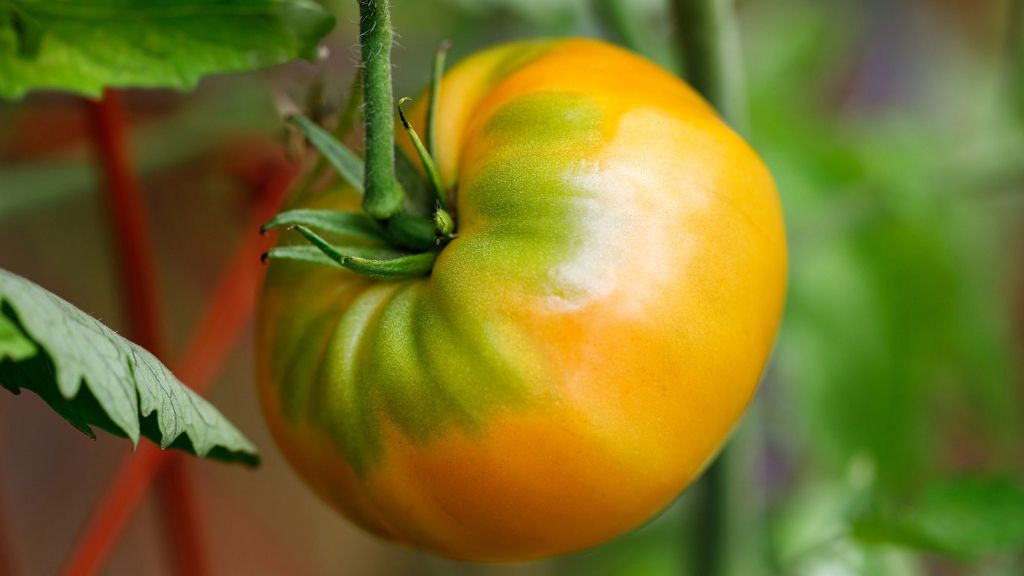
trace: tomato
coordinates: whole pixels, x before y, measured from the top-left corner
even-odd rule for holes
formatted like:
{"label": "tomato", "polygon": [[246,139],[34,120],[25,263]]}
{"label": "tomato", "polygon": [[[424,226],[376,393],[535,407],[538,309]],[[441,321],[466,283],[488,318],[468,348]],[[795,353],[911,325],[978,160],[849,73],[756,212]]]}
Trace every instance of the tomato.
{"label": "tomato", "polygon": [[[472,56],[445,75],[441,89],[437,157],[444,182],[455,187],[458,236],[443,248],[429,277],[379,282],[342,270],[291,262],[271,263],[261,303],[259,327],[259,382],[262,404],[274,436],[291,463],[323,498],[362,528],[388,539],[466,561],[511,561],[541,558],[593,546],[638,526],[668,505],[711,461],[750,401],[773,343],[784,297],[786,259],[783,221],[772,177],[752,149],[687,85],[644,59],[597,40],[572,39],[505,44]],[[315,196],[306,207],[355,209],[360,201],[351,190],[340,189]],[[425,105],[411,111],[412,123],[422,126]]]}

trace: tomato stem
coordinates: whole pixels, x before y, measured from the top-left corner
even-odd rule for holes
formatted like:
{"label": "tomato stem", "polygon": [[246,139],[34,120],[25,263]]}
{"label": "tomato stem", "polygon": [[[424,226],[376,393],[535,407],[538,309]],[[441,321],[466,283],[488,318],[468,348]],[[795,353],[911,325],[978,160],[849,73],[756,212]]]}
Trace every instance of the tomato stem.
{"label": "tomato stem", "polygon": [[365,175],[363,209],[371,217],[379,221],[386,221],[401,211],[405,200],[405,193],[397,179],[395,169],[393,100],[391,62],[392,33],[389,0],[359,0],[361,48],[363,71],[365,146]]}
{"label": "tomato stem", "polygon": [[[298,114],[288,118],[336,169],[345,181],[363,194],[363,212],[375,222],[385,240],[400,251],[431,252],[454,234],[454,219],[446,212],[447,193],[442,184],[436,164],[398,106],[402,122],[413,141],[434,192],[435,218],[418,217],[413,209],[405,210],[409,195],[398,178],[394,132],[394,109],[391,67],[392,32],[389,0],[359,0],[362,70],[355,83],[361,78],[363,99],[364,155],[362,160],[316,123]],[[310,221],[305,220],[310,214],[300,214],[301,220],[293,220],[301,233],[328,258],[315,260],[325,263],[332,261],[352,270],[374,277],[430,273],[430,267],[422,269],[421,262],[432,262],[436,255],[419,255],[415,258],[400,257],[369,263],[354,255],[335,256],[305,224],[324,224],[323,215],[317,215]],[[439,77],[443,70],[446,47],[443,43],[435,57],[430,118],[436,113]],[[278,251],[264,255],[263,259],[290,258],[311,261],[306,251]],[[356,99],[353,95],[340,122],[345,133],[354,115]],[[322,157],[301,192],[313,183],[323,162]],[[433,119],[427,119],[433,132]]]}

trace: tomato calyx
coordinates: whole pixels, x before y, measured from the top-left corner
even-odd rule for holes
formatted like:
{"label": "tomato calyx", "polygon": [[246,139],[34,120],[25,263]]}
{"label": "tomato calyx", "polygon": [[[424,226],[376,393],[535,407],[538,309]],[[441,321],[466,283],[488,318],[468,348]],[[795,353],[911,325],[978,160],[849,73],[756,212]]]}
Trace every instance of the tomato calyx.
{"label": "tomato calyx", "polygon": [[[428,184],[434,194],[434,210],[431,218],[411,214],[403,210],[384,220],[376,220],[366,213],[331,210],[300,209],[281,212],[260,228],[264,235],[275,228],[298,232],[311,245],[276,247],[264,254],[261,260],[296,260],[311,263],[341,267],[377,280],[395,280],[428,275],[441,249],[457,236],[455,219],[447,209],[447,191],[440,185],[440,176],[432,159],[399,108],[403,123],[414,143],[428,177]],[[288,118],[321,152],[343,180],[358,191],[362,191],[361,177],[365,168],[358,156],[309,119],[297,115]],[[318,234],[317,230],[340,240],[343,244],[335,244]]]}
{"label": "tomato calyx", "polygon": [[[262,260],[294,260],[341,267],[375,279],[394,280],[428,275],[441,249],[457,235],[457,221],[449,207],[449,198],[433,156],[437,151],[435,122],[439,105],[440,84],[449,43],[442,43],[434,58],[429,96],[425,145],[406,117],[403,107],[410,99],[405,97],[393,105],[390,53],[392,35],[388,3],[384,0],[359,0],[363,67],[355,83],[361,83],[364,111],[365,156],[361,158],[320,125],[298,113],[286,118],[322,155],[347,185],[363,194],[362,213],[324,210],[293,210],[279,214],[260,229],[262,233],[281,227],[298,233],[311,245],[277,247],[264,254]],[[394,106],[420,161],[424,173],[415,177],[414,188],[422,189],[423,177],[432,197],[432,210],[421,204],[419,210],[409,207],[418,203],[396,173],[396,160],[408,161],[394,143]],[[335,244],[321,233],[342,240],[342,244]]]}

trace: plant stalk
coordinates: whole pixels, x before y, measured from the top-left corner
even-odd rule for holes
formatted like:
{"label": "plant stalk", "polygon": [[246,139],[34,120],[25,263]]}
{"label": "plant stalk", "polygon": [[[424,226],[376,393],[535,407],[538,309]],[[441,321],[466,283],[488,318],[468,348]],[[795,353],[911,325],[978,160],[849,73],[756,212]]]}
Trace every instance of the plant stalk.
{"label": "plant stalk", "polygon": [[191,475],[188,457],[182,454],[172,454],[169,462],[158,479],[157,490],[165,535],[174,548],[171,555],[173,559],[176,573],[185,576],[202,576],[210,574],[206,540],[204,536],[201,508],[196,491],[195,478]]}
{"label": "plant stalk", "polygon": [[716,459],[704,473],[698,484],[698,503],[694,519],[695,535],[693,561],[693,573],[705,576],[717,576],[724,574],[728,517],[727,510],[727,460],[724,448]]}
{"label": "plant stalk", "polygon": [[704,96],[737,131],[742,132],[746,130],[747,114],[739,34],[733,0],[674,0],[676,30],[684,66],[685,76],[693,87]]}
{"label": "plant stalk", "polygon": [[1019,122],[1024,123],[1024,0],[1010,0],[1009,11],[1009,37],[1008,41],[1009,49],[1008,60],[1011,88],[1011,105],[1016,113]]}
{"label": "plant stalk", "polygon": [[[165,357],[155,261],[143,201],[141,186],[134,170],[119,92],[107,89],[101,101],[89,105],[101,161],[107,181],[107,198],[116,242],[121,282],[130,334],[134,341],[159,357]],[[205,548],[196,523],[198,512],[188,477],[180,470],[160,484],[163,519],[178,573],[202,576],[208,573]]]}
{"label": "plant stalk", "polygon": [[[265,269],[253,255],[266,250],[269,240],[253,233],[240,241],[208,301],[183,353],[174,366],[174,373],[200,394],[210,385],[251,318],[255,306],[256,290]],[[80,534],[74,548],[67,558],[61,573],[75,576],[96,574],[101,567],[149,488],[171,462],[173,454],[163,451],[149,442],[141,444],[137,452],[124,459]],[[254,209],[244,230],[255,230],[277,212],[294,179],[294,170],[290,168],[274,176],[265,184],[263,198]]]}
{"label": "plant stalk", "polygon": [[[16,572],[17,560],[14,556],[14,551],[11,538],[12,532],[8,529],[9,523],[5,506],[5,494],[3,478],[0,476],[0,574],[5,574],[9,576],[15,576]],[[3,462],[3,455],[0,453],[0,462]]]}
{"label": "plant stalk", "polygon": [[645,54],[640,37],[631,18],[636,9],[627,7],[627,0],[594,0],[594,8],[599,20],[616,42],[621,44],[630,50],[639,54]]}
{"label": "plant stalk", "polygon": [[108,90],[99,102],[88,104],[100,160],[106,181],[107,206],[113,233],[125,315],[131,337],[137,343],[159,357],[163,355],[163,345],[160,327],[162,323],[153,250],[144,206],[141,186],[133,167],[123,111],[118,91]]}
{"label": "plant stalk", "polygon": [[[746,104],[738,30],[733,0],[673,0],[679,42],[687,78],[692,86],[708,100],[734,129],[741,132],[746,128]],[[727,540],[729,531],[728,488],[729,465],[726,446],[704,474],[697,487],[698,492],[693,573],[703,576],[720,576],[726,572]]]}
{"label": "plant stalk", "polygon": [[379,221],[386,221],[402,210],[406,194],[395,176],[394,127],[394,105],[391,68],[392,33],[389,0],[359,0],[361,49],[363,70],[365,145],[365,194],[363,200],[363,210],[371,217]]}

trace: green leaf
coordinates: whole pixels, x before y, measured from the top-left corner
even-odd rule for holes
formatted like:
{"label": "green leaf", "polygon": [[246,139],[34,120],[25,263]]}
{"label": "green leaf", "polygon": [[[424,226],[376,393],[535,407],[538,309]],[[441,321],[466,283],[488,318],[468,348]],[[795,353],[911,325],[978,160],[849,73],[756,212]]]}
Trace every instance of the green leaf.
{"label": "green leaf", "polygon": [[974,558],[991,554],[1024,549],[1024,486],[1008,478],[988,478],[966,477],[938,482],[927,488],[917,503],[912,506],[898,509],[874,509],[855,522],[853,534],[863,542],[888,544],[951,555],[962,558]]}
{"label": "green leaf", "polygon": [[53,294],[19,276],[0,269],[0,385],[17,394],[22,388],[36,393],[73,425],[91,437],[91,425],[128,438],[136,445],[141,434],[164,448],[178,448],[200,456],[255,465],[258,461],[256,448],[208,402],[184,385],[148,351],[121,337],[95,319]]}
{"label": "green leaf", "polygon": [[256,69],[279,64],[299,57],[311,60],[317,56],[317,42],[333,28],[334,18],[317,4],[307,0],[0,0],[0,98],[17,99],[33,89],[65,90],[98,97],[105,87],[167,87],[190,90],[203,75]]}
{"label": "green leaf", "polygon": [[36,355],[38,349],[32,341],[25,337],[14,323],[5,316],[0,315],[0,361],[8,359],[17,362],[31,358]]}

